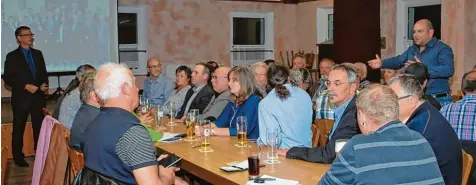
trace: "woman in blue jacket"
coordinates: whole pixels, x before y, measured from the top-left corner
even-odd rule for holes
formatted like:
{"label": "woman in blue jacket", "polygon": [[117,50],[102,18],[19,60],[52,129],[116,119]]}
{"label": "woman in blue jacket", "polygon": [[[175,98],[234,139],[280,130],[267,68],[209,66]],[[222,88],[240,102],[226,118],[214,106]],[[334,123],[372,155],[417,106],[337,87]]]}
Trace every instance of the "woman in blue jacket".
{"label": "woman in blue jacket", "polygon": [[247,119],[247,137],[250,139],[256,139],[259,137],[258,116],[258,105],[263,96],[261,92],[257,89],[254,77],[250,69],[242,66],[235,66],[228,74],[230,94],[230,101],[216,120],[211,126],[212,130],[212,135],[221,136],[237,136],[236,118],[240,116],[245,116]]}

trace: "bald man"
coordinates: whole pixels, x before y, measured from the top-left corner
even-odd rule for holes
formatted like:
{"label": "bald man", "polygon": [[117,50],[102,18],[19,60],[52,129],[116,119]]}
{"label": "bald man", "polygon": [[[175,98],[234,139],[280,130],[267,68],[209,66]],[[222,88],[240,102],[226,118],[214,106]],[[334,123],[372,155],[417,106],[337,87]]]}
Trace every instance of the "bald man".
{"label": "bald man", "polygon": [[162,73],[162,65],[159,59],[152,57],[147,62],[147,71],[149,76],[144,80],[143,89],[143,98],[148,99],[152,106],[156,107],[163,104],[167,99],[169,95],[173,89],[173,84],[171,80]]}
{"label": "bald man", "polygon": [[426,19],[422,19],[415,23],[413,30],[413,35],[414,45],[410,46],[403,54],[388,59],[382,60],[377,54],[375,59],[368,61],[370,67],[374,69],[384,68],[397,69],[404,67],[416,62],[422,63],[429,69],[429,79],[425,93],[426,94],[435,98],[443,105],[449,104],[452,100],[450,92],[449,79],[454,73],[454,57],[452,49],[447,45],[433,37],[434,33],[433,27],[430,21]]}
{"label": "bald man", "polygon": [[200,120],[206,120],[215,121],[218,116],[219,116],[226,106],[230,100],[230,92],[228,86],[228,74],[231,69],[228,67],[220,67],[216,69],[212,75],[212,80],[211,80],[213,88],[215,92],[215,94],[212,98],[212,99],[208,105],[204,110],[202,115],[200,115]]}

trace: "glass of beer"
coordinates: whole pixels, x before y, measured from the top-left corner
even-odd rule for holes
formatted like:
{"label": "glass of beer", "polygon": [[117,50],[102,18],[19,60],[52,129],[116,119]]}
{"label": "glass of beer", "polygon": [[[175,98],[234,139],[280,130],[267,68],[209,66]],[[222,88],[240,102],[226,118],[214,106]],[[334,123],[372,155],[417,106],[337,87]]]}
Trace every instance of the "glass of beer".
{"label": "glass of beer", "polygon": [[186,116],[186,133],[187,137],[186,137],[185,141],[194,141],[196,140],[194,132],[196,123],[197,123],[198,111],[198,109],[191,109],[187,115]]}
{"label": "glass of beer", "polygon": [[211,125],[209,120],[202,120],[200,124],[200,128],[201,142],[199,151],[202,152],[210,152],[214,151],[211,148]]}
{"label": "glass of beer", "polygon": [[347,142],[349,140],[345,139],[338,139],[337,141],[336,139],[335,145],[335,149],[336,157],[338,156],[340,151],[344,146]]}
{"label": "glass of beer", "polygon": [[156,122],[156,129],[164,129],[163,120],[164,113],[163,112],[160,108],[160,106],[157,106],[157,110],[155,115],[157,116],[155,116],[156,120],[155,118]]}
{"label": "glass of beer", "polygon": [[239,147],[247,147],[247,118],[244,116],[239,116],[238,118],[237,116],[236,122],[237,126],[237,130],[238,142],[236,146]]}

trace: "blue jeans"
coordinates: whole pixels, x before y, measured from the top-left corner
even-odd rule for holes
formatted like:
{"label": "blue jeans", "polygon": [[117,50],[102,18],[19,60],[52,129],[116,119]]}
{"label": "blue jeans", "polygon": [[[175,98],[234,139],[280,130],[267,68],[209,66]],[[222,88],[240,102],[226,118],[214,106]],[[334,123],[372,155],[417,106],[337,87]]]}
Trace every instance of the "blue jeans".
{"label": "blue jeans", "polygon": [[451,95],[447,95],[447,96],[436,98],[436,99],[441,105],[442,106],[446,105],[450,103],[452,103],[452,97]]}

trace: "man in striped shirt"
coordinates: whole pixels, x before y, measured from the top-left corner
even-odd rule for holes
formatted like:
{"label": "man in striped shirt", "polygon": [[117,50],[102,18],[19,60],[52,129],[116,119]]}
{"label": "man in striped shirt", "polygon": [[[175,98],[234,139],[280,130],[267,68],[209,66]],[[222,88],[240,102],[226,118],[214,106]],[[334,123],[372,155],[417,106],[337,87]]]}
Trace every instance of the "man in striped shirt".
{"label": "man in striped shirt", "polygon": [[399,105],[397,95],[388,87],[376,84],[364,89],[359,94],[356,101],[359,127],[363,135],[356,135],[346,143],[333,163],[331,167],[321,179],[319,185],[334,184],[445,184],[440,172],[435,155],[426,139],[417,132],[411,130],[399,121],[397,121],[399,116]]}
{"label": "man in striped shirt", "polygon": [[440,111],[442,114],[449,122],[455,131],[457,135],[460,140],[465,140],[476,141],[476,71],[470,71],[463,76],[461,88],[464,94],[463,99],[457,102],[446,105]]}

